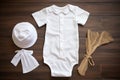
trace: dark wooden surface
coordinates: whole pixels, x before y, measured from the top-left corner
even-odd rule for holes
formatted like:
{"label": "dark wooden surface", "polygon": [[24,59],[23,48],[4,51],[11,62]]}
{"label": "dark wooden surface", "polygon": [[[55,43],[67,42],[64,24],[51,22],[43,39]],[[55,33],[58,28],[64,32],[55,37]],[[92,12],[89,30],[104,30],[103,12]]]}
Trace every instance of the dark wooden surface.
{"label": "dark wooden surface", "polygon": [[[120,0],[0,0],[0,80],[120,80]],[[43,53],[42,53],[44,41],[45,33],[45,26],[41,27],[43,28],[38,28],[38,27],[31,15],[31,13],[32,13],[50,5],[55,4],[59,6],[63,6],[67,4],[71,4],[76,5],[90,12],[91,14],[84,28],[80,25],[79,29],[80,39],[80,48],[79,52],[80,58],[79,62],[81,62],[82,57],[85,51],[85,40],[87,29],[89,29],[100,32],[104,30],[109,32],[113,37],[115,41],[109,44],[104,45],[98,48],[93,56],[96,65],[93,67],[89,67],[85,77],[80,76],[77,71],[78,65],[74,66],[73,73],[72,71],[72,76],[69,78],[55,78],[50,76],[50,70],[48,66],[43,63],[43,56],[42,58]],[[19,48],[16,47],[13,42],[11,36],[13,27],[19,22],[23,22],[21,21],[27,21],[33,24],[37,30],[39,37],[35,45],[28,49],[32,49],[35,51],[34,52],[33,56],[39,61],[40,65],[40,66],[31,72],[26,74],[22,74],[21,62],[16,68],[10,62],[14,55],[15,55],[14,51]]]}

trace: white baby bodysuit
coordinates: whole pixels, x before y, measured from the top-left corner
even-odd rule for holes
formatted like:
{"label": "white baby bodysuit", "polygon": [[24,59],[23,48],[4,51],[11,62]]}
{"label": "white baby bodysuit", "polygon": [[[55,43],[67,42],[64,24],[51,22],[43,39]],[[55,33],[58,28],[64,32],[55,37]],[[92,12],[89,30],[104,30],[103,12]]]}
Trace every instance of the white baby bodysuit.
{"label": "white baby bodysuit", "polygon": [[86,22],[88,18],[89,14],[90,13],[82,9],[77,6],[76,6],[69,4],[63,7],[61,7],[54,5],[50,6],[39,11],[33,13],[32,15],[34,18],[39,27],[43,26],[45,23],[47,27],[46,28],[45,41],[43,51],[44,64],[45,63],[50,67],[51,71],[51,76],[58,77],[70,77],[72,74],[72,70],[74,65],[79,63],[78,62],[79,56],[78,57],[79,42],[78,25],[79,24],[84,25]]}

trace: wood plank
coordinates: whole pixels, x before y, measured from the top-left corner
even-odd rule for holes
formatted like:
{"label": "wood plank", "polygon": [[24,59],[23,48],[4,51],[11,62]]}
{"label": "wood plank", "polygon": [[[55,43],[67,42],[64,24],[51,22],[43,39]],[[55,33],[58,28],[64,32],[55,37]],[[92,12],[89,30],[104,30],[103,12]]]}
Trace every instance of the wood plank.
{"label": "wood plank", "polygon": [[[27,15],[25,16],[32,15],[30,14],[36,11],[41,10],[41,9],[49,6],[53,4],[53,3],[46,4],[42,3],[38,3],[24,4],[17,3],[13,4],[15,3],[9,3],[11,4],[4,5],[0,7],[1,11],[1,16],[17,15]],[[93,15],[120,15],[120,12],[119,7],[120,7],[119,3],[113,3],[115,4],[111,3],[106,3],[108,4],[104,3],[74,3],[76,4],[72,4],[78,6],[88,11]],[[62,3],[56,3],[56,5],[63,6],[67,5],[66,4]]]}
{"label": "wood plank", "polygon": [[[27,74],[23,74],[20,72],[7,72],[9,73],[2,72],[1,78],[0,79],[3,80],[20,80],[18,79],[22,80],[20,79],[25,80],[32,80],[34,76],[34,79],[37,80],[45,80],[49,78],[50,78],[50,74],[47,73],[49,72],[36,73],[33,72],[33,74],[29,73]],[[46,77],[44,77],[45,74]],[[6,76],[7,76],[7,77],[6,78]]]}
{"label": "wood plank", "polygon": [[109,64],[103,64],[105,65],[101,65],[102,69],[102,77],[105,78],[113,78],[120,79],[120,68],[119,70],[120,66],[119,64],[115,64],[111,65],[112,64],[107,65]]}
{"label": "wood plank", "polygon": [[1,2],[5,3],[3,2],[12,3],[31,3],[35,2],[40,3],[38,2],[43,3],[50,3],[53,2],[51,3],[57,2],[61,2],[59,3],[63,2],[61,3],[70,2],[78,2],[76,3],[81,2],[81,3],[84,2],[86,3],[91,2],[120,2],[119,0],[16,0],[18,1],[14,0],[9,0],[11,1],[5,0],[1,0]]}

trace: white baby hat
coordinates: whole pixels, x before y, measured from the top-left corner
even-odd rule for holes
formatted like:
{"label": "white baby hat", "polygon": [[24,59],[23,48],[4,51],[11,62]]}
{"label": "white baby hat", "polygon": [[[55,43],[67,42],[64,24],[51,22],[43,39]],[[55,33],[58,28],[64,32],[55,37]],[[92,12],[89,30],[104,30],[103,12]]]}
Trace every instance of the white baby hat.
{"label": "white baby hat", "polygon": [[[13,43],[14,41],[15,45],[21,48],[28,48],[34,45],[37,39],[37,32],[33,25],[31,23],[27,22],[22,22],[17,24],[16,24],[13,30],[12,35]],[[11,61],[11,63],[15,66],[17,66],[18,62],[21,60],[22,65],[23,73],[27,73],[31,71],[37,67],[39,66],[39,64],[36,59],[32,56],[33,52],[33,50],[28,50],[22,49],[20,50],[16,50],[15,52],[17,53],[13,58]]]}
{"label": "white baby hat", "polygon": [[33,46],[37,39],[37,32],[33,25],[31,23],[27,22],[22,22],[17,24],[16,24],[14,28],[12,33],[12,37],[13,41],[16,45],[17,46],[21,48],[28,48],[32,46]]}

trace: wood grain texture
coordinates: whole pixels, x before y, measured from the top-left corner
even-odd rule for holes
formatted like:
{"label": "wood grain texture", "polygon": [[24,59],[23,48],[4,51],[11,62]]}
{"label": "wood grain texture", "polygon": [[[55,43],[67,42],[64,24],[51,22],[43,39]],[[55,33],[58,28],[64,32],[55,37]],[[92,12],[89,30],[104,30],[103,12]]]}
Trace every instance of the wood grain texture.
{"label": "wood grain texture", "polygon": [[[120,80],[120,0],[0,0],[0,80]],[[71,4],[76,5],[90,12],[91,13],[89,18],[87,22],[84,27],[80,25],[79,26],[79,31],[80,43],[79,54],[80,58],[79,63],[82,59],[85,52],[85,42],[87,29],[89,29],[100,32],[105,30],[106,31],[107,31],[112,35],[115,40],[109,44],[104,45],[96,49],[95,54],[93,54],[93,58],[95,61],[96,66],[92,67],[90,66],[86,74],[87,75],[83,77],[78,74],[77,69],[79,65],[74,66],[71,78],[67,78],[63,77],[64,78],[56,77],[58,78],[51,77],[49,67],[45,64],[43,62],[43,49],[45,33],[46,29],[45,26],[38,28],[37,24],[36,23],[30,14],[41,9],[49,6],[55,4],[59,6],[63,6],[67,4]],[[21,21],[27,21],[33,24],[37,30],[39,36],[37,41],[35,45],[28,49],[32,49],[35,51],[34,52],[33,56],[39,61],[40,65],[40,66],[31,72],[26,74],[22,74],[22,70],[20,62],[17,67],[14,67],[10,62],[14,55],[15,55],[14,51],[19,48],[15,46],[12,40],[11,36],[13,27],[19,22],[23,22]]]}

